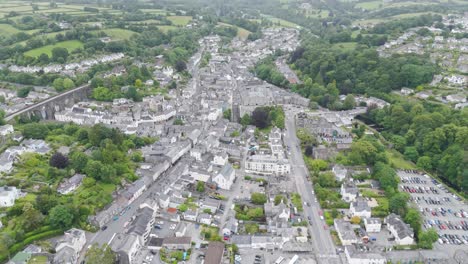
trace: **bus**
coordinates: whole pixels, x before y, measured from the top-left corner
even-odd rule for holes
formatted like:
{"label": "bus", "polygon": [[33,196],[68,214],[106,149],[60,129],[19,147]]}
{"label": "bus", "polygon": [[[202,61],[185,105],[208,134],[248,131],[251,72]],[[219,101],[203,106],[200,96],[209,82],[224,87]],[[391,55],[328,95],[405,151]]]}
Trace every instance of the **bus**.
{"label": "bus", "polygon": [[275,261],[275,264],[281,264],[284,260],[285,258],[281,256]]}
{"label": "bus", "polygon": [[290,260],[289,264],[293,264],[297,262],[298,258],[299,258],[298,255],[294,255],[292,259]]}

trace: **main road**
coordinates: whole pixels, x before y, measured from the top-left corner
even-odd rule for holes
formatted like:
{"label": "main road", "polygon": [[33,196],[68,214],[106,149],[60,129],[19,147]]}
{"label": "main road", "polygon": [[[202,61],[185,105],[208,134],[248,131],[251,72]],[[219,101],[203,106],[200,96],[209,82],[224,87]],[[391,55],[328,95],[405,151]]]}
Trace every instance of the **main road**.
{"label": "main road", "polygon": [[291,110],[286,110],[286,131],[284,137],[284,142],[290,149],[291,176],[296,183],[297,189],[302,198],[302,202],[307,202],[310,206],[304,205],[304,215],[308,218],[310,217],[312,224],[308,226],[314,248],[318,264],[339,264],[342,262],[336,253],[336,249],[331,236],[324,220],[320,219],[319,211],[321,210],[320,205],[317,201],[313,192],[312,185],[308,180],[309,176],[308,170],[305,164],[300,147],[300,143],[296,135],[296,131],[295,118],[296,112]]}

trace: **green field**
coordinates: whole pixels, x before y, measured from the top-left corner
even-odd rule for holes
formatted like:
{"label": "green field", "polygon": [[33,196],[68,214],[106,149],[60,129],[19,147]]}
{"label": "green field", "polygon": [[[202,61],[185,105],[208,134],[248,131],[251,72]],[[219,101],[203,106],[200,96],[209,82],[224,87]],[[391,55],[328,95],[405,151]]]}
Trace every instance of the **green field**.
{"label": "green field", "polygon": [[0,35],[2,36],[6,36],[8,37],[17,33],[22,32],[22,30],[17,29],[12,26],[8,24],[0,24]]}
{"label": "green field", "polygon": [[355,49],[355,48],[357,44],[356,42],[339,42],[341,43],[337,43],[333,44],[333,47],[338,48],[345,50],[351,50]]}
{"label": "green field", "polygon": [[120,29],[116,28],[112,28],[114,29],[107,29],[101,30],[104,32],[110,37],[113,39],[126,40],[131,38],[134,34],[138,34],[139,33],[130,30]]}
{"label": "green field", "polygon": [[162,26],[157,26],[157,28],[161,30],[163,32],[167,33],[168,31],[177,29],[177,27],[176,26],[166,25],[160,25]]}
{"label": "green field", "polygon": [[25,52],[24,55],[32,57],[37,57],[43,53],[44,53],[50,56],[52,55],[52,49],[56,47],[60,47],[67,48],[69,52],[71,52],[79,48],[83,48],[83,43],[77,40],[69,40],[71,41],[67,41],[59,42],[53,45],[48,45]]}
{"label": "green field", "polygon": [[168,16],[167,19],[171,21],[174,25],[179,26],[184,26],[188,24],[192,19],[192,17],[190,16]]}
{"label": "green field", "polygon": [[363,2],[356,4],[355,8],[360,8],[368,10],[373,10],[377,9],[383,5],[383,2],[381,1],[371,1],[369,2]]}
{"label": "green field", "polygon": [[389,160],[390,164],[392,164],[395,168],[402,169],[415,169],[415,165],[410,162],[404,159],[404,158],[401,153],[396,152],[398,151],[392,150],[388,150],[387,152],[387,156]]}
{"label": "green field", "polygon": [[289,21],[274,17],[267,15],[261,15],[263,16],[270,21],[276,24],[280,24],[278,26],[282,27],[286,27],[295,28],[299,27],[298,25]]}
{"label": "green field", "polygon": [[237,29],[237,37],[241,38],[242,39],[247,39],[247,38],[251,32],[243,28],[229,24],[220,22],[217,24],[224,26],[232,27],[236,27]]}
{"label": "green field", "polygon": [[31,264],[46,264],[48,263],[48,259],[47,256],[34,256],[26,263]]}

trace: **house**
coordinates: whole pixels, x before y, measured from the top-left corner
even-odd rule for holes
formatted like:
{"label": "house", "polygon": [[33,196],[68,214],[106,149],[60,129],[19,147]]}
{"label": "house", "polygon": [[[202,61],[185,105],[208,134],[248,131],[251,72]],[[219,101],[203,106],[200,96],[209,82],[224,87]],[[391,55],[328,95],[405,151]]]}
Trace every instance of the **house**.
{"label": "house", "polygon": [[57,193],[58,192],[61,194],[68,194],[72,192],[78,188],[81,184],[85,176],[86,175],[80,174],[76,174],[70,178],[66,179],[63,180],[59,185],[57,189]]}
{"label": "house", "polygon": [[178,237],[184,237],[186,233],[187,229],[187,224],[183,222],[181,222],[177,227],[177,229],[175,231],[175,236]]}
{"label": "house", "polygon": [[371,216],[371,209],[369,205],[368,204],[366,199],[362,197],[357,197],[355,201],[350,203],[350,212],[352,216],[358,216],[362,218],[370,218]]}
{"label": "house", "polygon": [[170,200],[170,196],[169,196],[166,194],[163,194],[159,195],[159,206],[162,208],[168,208],[169,206]]}
{"label": "house", "polygon": [[0,207],[10,207],[14,205],[15,201],[15,200],[19,198],[20,192],[16,187],[2,186],[4,187],[0,187]]}
{"label": "house", "polygon": [[219,200],[212,199],[206,198],[200,205],[200,209],[203,210],[208,209],[212,212],[211,213],[215,214],[219,208],[221,203]]}
{"label": "house", "polygon": [[350,223],[341,219],[335,219],[334,222],[334,226],[342,243],[344,246],[353,244],[358,242],[358,239]]}
{"label": "house", "polygon": [[412,228],[402,220],[400,216],[393,213],[392,213],[384,219],[384,222],[387,226],[387,228],[390,232],[395,238],[395,242],[399,245],[409,245],[414,244],[414,232]]}
{"label": "house", "polygon": [[284,222],[285,222],[289,221],[291,213],[291,210],[282,201],[277,205],[276,206],[273,202],[269,202],[264,204],[264,208],[265,216],[268,218],[278,220]]}
{"label": "house", "polygon": [[197,221],[198,213],[197,209],[193,210],[191,209],[189,209],[183,213],[183,216],[184,220],[189,221]]}
{"label": "house", "polygon": [[157,251],[161,249],[162,248],[162,244],[164,239],[162,238],[157,237],[153,236],[150,236],[147,247],[148,247],[149,250],[155,250]]}
{"label": "house", "polygon": [[347,202],[354,202],[359,193],[359,190],[354,183],[355,182],[350,181],[342,183],[340,191],[341,196],[342,194],[342,199]]}
{"label": "house", "polygon": [[343,181],[345,178],[347,174],[347,169],[344,167],[340,165],[337,164],[333,166],[332,171],[335,175],[336,180],[339,181]]}
{"label": "house", "polygon": [[239,248],[251,248],[252,244],[252,236],[246,235],[233,235],[232,237],[231,235],[230,241],[232,244],[236,244]]}
{"label": "house", "polygon": [[198,222],[202,224],[211,225],[212,221],[212,216],[210,214],[202,213],[201,215],[200,213],[197,219],[197,223]]}
{"label": "house", "polygon": [[31,258],[32,254],[27,252],[19,252],[8,262],[6,263],[11,264],[27,264]]}
{"label": "house", "polygon": [[166,209],[168,210],[163,211],[163,218],[164,218],[170,221],[175,222],[180,222],[180,216],[177,212],[177,209],[175,208],[170,208],[172,207],[168,208]]}
{"label": "house", "polygon": [[354,245],[345,246],[345,255],[348,262],[348,264],[385,264],[386,262],[386,258],[379,253],[370,250],[366,247],[361,245],[354,244]]}
{"label": "house", "polygon": [[141,195],[146,188],[146,185],[144,180],[143,179],[139,179],[132,184],[124,194],[124,197],[128,199],[128,203],[130,204],[131,203]]}
{"label": "house", "polygon": [[152,209],[148,207],[144,207],[144,208],[139,209],[136,213],[135,219],[132,222],[129,228],[127,233],[130,234],[134,234],[142,237],[144,242],[146,242],[154,224],[156,212]]}
{"label": "house", "polygon": [[64,237],[58,242],[55,248],[56,254],[54,257],[54,263],[61,263],[65,264],[72,263],[77,263],[80,253],[86,243],[85,231],[76,228],[72,228],[64,233]]}
{"label": "house", "polygon": [[212,181],[216,183],[219,188],[226,190],[230,190],[231,187],[234,182],[235,176],[235,172],[233,168],[230,164],[226,164],[219,172],[216,176],[213,177]]}
{"label": "house", "polygon": [[163,239],[162,246],[170,250],[188,250],[191,246],[191,237],[186,236],[184,237],[167,237]]}
{"label": "house", "polygon": [[221,264],[224,253],[224,247],[225,249],[224,243],[217,241],[213,241],[209,243],[209,244],[205,255],[204,264]]}
{"label": "house", "polygon": [[377,233],[381,231],[381,220],[378,218],[364,218],[364,223],[366,231],[366,232],[371,233]]}
{"label": "house", "polygon": [[248,157],[246,161],[246,172],[258,173],[262,174],[273,175],[285,175],[290,173],[290,165],[288,160],[282,158],[278,158],[274,156],[266,155],[254,155]]}
{"label": "house", "polygon": [[265,236],[252,236],[252,248],[255,249],[265,249],[270,250],[281,249],[283,244],[283,238],[279,237]]}
{"label": "house", "polygon": [[1,126],[0,127],[0,136],[5,136],[14,132],[13,126],[9,124]]}
{"label": "house", "polygon": [[221,166],[225,166],[227,164],[228,160],[228,156],[225,151],[220,151],[215,154],[214,155],[212,163],[215,165]]}
{"label": "house", "polygon": [[227,222],[226,220],[225,226],[222,231],[224,235],[232,235],[237,233],[238,231],[238,222],[235,218],[231,217]]}
{"label": "house", "polygon": [[128,264],[135,263],[135,259],[141,248],[144,244],[142,237],[134,234],[129,234],[117,233],[111,240],[109,245],[113,252],[117,253],[117,262],[120,264]]}
{"label": "house", "polygon": [[409,88],[403,87],[402,89],[401,87],[400,93],[403,95],[409,95],[415,92],[414,91],[414,90]]}

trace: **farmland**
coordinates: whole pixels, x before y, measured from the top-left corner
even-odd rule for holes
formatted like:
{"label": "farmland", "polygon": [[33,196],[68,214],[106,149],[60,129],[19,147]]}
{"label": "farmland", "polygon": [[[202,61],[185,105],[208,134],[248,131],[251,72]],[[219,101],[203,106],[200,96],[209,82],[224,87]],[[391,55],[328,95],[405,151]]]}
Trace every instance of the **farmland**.
{"label": "farmland", "polygon": [[190,16],[168,16],[167,19],[171,21],[174,25],[179,26],[184,26],[188,24],[192,19],[192,17]]}
{"label": "farmland", "polygon": [[79,48],[83,48],[83,43],[77,40],[70,40],[72,41],[67,41],[59,42],[55,44],[51,45],[48,45],[25,52],[24,55],[32,57],[37,57],[43,53],[47,54],[49,56],[53,55],[52,54],[52,50],[57,47],[61,47],[65,48],[70,52],[71,52]]}

